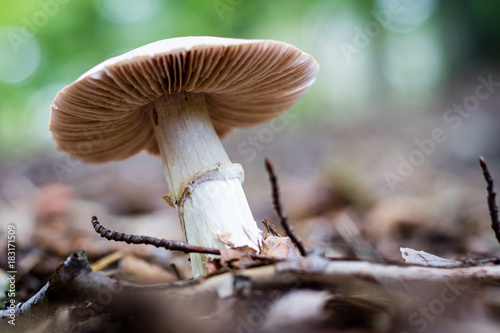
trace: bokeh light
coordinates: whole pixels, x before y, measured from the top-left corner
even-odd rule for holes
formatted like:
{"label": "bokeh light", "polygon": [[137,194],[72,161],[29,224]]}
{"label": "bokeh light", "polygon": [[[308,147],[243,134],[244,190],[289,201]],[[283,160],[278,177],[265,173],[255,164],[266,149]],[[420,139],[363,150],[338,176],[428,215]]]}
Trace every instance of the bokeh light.
{"label": "bokeh light", "polygon": [[382,49],[382,57],[383,61],[382,68],[383,73],[393,90],[400,91],[404,91],[425,92],[431,90],[440,77],[441,69],[443,65],[442,54],[440,48],[440,40],[433,34],[426,33],[425,31],[421,31],[411,34],[404,35],[398,34],[391,34],[384,41]]}
{"label": "bokeh light", "polygon": [[383,9],[389,8],[394,3],[398,5],[395,10],[396,14],[390,16],[386,24],[383,24],[386,29],[394,32],[403,33],[408,33],[413,31],[426,21],[434,11],[438,4],[437,0],[420,0],[416,1],[412,0],[400,0],[396,1],[392,0],[376,0],[374,4],[374,11],[377,12]]}
{"label": "bokeh light", "polygon": [[36,38],[23,28],[16,26],[7,26],[0,29],[0,81],[10,84],[14,84],[19,83],[25,80],[33,74],[39,66],[41,57],[41,52],[39,44]]}
{"label": "bokeh light", "polygon": [[139,1],[129,0],[101,0],[96,3],[101,15],[110,21],[122,24],[128,24],[138,22],[150,18],[156,11],[159,4],[159,0],[143,0]]}
{"label": "bokeh light", "polygon": [[362,48],[358,48],[351,56],[342,51],[344,45],[352,46],[352,41],[357,27],[364,25],[363,20],[349,4],[345,3],[325,1],[312,6],[304,17],[302,35],[309,52],[314,55],[321,67],[317,80],[316,88],[329,104],[338,106],[337,110],[348,105],[353,107],[365,104],[372,92],[371,82],[373,65],[372,48],[369,44]]}

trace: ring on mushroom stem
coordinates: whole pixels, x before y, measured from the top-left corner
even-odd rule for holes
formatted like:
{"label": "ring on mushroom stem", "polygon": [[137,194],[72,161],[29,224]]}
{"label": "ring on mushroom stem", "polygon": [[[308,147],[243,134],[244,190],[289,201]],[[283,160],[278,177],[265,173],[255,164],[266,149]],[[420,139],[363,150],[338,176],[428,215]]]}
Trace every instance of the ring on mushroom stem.
{"label": "ring on mushroom stem", "polygon": [[[261,233],[254,220],[241,185],[245,174],[240,164],[232,164],[219,139],[230,132],[233,128],[254,126],[279,116],[295,104],[313,83],[319,67],[311,56],[286,43],[269,40],[247,40],[211,37],[181,37],[158,41],[105,61],[91,69],[57,94],[52,107],[50,129],[57,147],[72,156],[87,162],[99,163],[127,158],[144,149],[153,154],[161,155],[170,192],[166,199],[177,211],[187,242],[194,245],[215,248],[246,245],[258,250]],[[206,275],[205,263],[209,256],[204,254],[190,254],[194,276]],[[80,149],[83,141],[87,149]]]}

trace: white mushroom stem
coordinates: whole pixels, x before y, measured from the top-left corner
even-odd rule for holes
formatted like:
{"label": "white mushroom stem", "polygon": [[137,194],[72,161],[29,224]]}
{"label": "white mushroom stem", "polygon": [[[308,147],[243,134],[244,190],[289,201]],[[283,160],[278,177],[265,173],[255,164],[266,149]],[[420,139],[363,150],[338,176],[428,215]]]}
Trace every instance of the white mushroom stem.
{"label": "white mushroom stem", "polygon": [[[254,220],[241,185],[243,178],[243,170],[241,165],[231,163],[214,129],[207,110],[203,94],[178,93],[161,97],[154,102],[156,110],[153,115],[154,130],[164,165],[166,178],[170,192],[167,200],[177,209],[181,225],[189,244],[213,248],[247,245],[257,250],[261,234]],[[211,256],[203,254],[190,254],[194,276],[207,275],[207,270],[204,264]]]}

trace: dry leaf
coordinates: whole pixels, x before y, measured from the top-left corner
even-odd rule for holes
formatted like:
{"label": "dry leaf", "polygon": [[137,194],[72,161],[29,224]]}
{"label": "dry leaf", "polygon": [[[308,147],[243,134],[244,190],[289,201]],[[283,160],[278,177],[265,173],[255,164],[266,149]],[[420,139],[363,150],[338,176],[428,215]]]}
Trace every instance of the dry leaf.
{"label": "dry leaf", "polygon": [[262,245],[262,249],[261,254],[273,256],[283,258],[296,258],[301,257],[300,252],[296,246],[289,237],[268,236],[263,240]]}
{"label": "dry leaf", "polygon": [[221,264],[224,266],[228,266],[231,268],[236,268],[240,269],[248,267],[254,262],[250,255],[256,253],[255,249],[245,245],[245,246],[234,248],[220,248],[221,254]]}
{"label": "dry leaf", "polygon": [[423,251],[419,251],[409,248],[405,248],[401,247],[400,250],[403,258],[404,258],[406,263],[411,264],[415,264],[424,266],[437,267],[457,267],[462,265],[462,262],[443,258],[437,256]]}
{"label": "dry leaf", "polygon": [[217,272],[226,268],[231,268],[242,269],[251,266],[254,262],[250,255],[256,253],[255,249],[245,245],[245,246],[233,248],[226,248],[224,247],[220,248],[221,255],[220,258],[211,258],[204,264],[210,274]]}
{"label": "dry leaf", "polygon": [[219,258],[209,258],[205,263],[205,268],[206,266],[209,275],[217,272],[223,269],[223,265],[221,263],[221,259]]}
{"label": "dry leaf", "polygon": [[131,254],[127,254],[122,260],[120,264],[121,269],[120,274],[124,280],[139,284],[151,284],[172,282],[177,281],[177,277],[172,273],[167,271],[158,265],[150,263]]}

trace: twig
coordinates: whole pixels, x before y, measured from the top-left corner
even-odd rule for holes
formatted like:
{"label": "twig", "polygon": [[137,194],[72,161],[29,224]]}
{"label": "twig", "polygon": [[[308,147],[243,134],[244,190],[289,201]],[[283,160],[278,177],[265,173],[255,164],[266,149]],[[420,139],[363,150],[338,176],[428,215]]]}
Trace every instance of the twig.
{"label": "twig", "polygon": [[174,272],[176,276],[178,281],[183,281],[185,279],[175,264],[176,263],[172,263],[171,262],[170,267]]}
{"label": "twig", "polygon": [[288,217],[283,208],[282,203],[280,197],[279,189],[277,177],[274,171],[274,167],[273,166],[268,158],[266,158],[265,163],[266,169],[269,175],[270,180],[272,187],[273,204],[276,212],[279,217],[284,229],[286,233],[295,244],[303,257],[307,254],[304,245],[302,241],[295,232],[294,228],[289,222]]}
{"label": "twig", "polygon": [[[201,253],[217,255],[221,254],[219,249],[192,245],[184,242],[161,239],[149,236],[137,235],[131,235],[119,232],[112,231],[101,225],[96,216],[92,216],[92,223],[95,230],[101,237],[118,242],[124,242],[128,244],[139,244],[152,245],[156,247],[174,251],[180,251],[186,253]],[[272,256],[257,254],[249,254],[252,259],[261,260],[280,261],[285,259]]]}
{"label": "twig", "polygon": [[495,200],[496,194],[494,190],[494,186],[493,179],[487,167],[486,161],[485,161],[484,157],[480,156],[479,158],[479,162],[483,172],[484,178],[487,184],[487,190],[488,194],[487,199],[491,222],[491,227],[495,234],[497,240],[500,244],[500,223],[498,215],[498,207]]}
{"label": "twig", "polygon": [[[39,327],[44,320],[49,318],[51,325],[57,325],[57,312],[66,305],[75,305],[73,314],[77,317],[78,322],[63,324],[66,332],[80,330],[78,325],[98,313],[106,316],[108,310],[112,311],[114,305],[119,304],[122,309],[125,303],[130,308],[130,295],[123,291],[173,289],[195,286],[206,280],[204,278],[173,283],[150,285],[139,285],[114,279],[107,276],[102,272],[92,270],[84,251],[78,251],[69,256],[64,262],[60,264],[48,282],[33,296],[25,302],[19,302],[12,307],[8,306],[4,309],[0,309],[0,332],[23,333]],[[15,326],[7,322],[15,320]],[[133,303],[137,303],[137,298],[133,297]],[[38,333],[46,330],[37,330]],[[85,306],[83,311],[81,305]]]}
{"label": "twig", "polygon": [[120,289],[119,283],[100,272],[92,270],[90,266],[84,251],[79,251],[74,253],[66,259],[64,263],[60,264],[50,279],[48,283],[26,302],[22,303],[17,303],[15,307],[4,310],[0,310],[0,331],[7,331],[12,332],[13,326],[7,324],[8,318],[15,318],[17,331],[22,332],[27,331],[36,325],[39,319],[53,316],[59,308],[61,304],[71,304],[77,302],[82,302],[93,297],[105,289],[114,292],[118,293]]}
{"label": "twig", "polygon": [[270,223],[267,219],[268,218],[264,218],[262,221],[268,233],[274,236],[276,236],[281,237],[281,236],[277,231],[274,225]]}
{"label": "twig", "polygon": [[118,242],[124,242],[128,244],[145,244],[163,248],[168,250],[179,251],[186,253],[196,252],[197,253],[213,254],[217,255],[220,254],[220,250],[213,248],[209,248],[191,245],[180,241],[172,241],[164,239],[159,239],[154,237],[138,235],[131,235],[119,232],[112,231],[102,226],[99,222],[96,216],[92,216],[92,223],[95,231],[101,235],[101,237]]}

